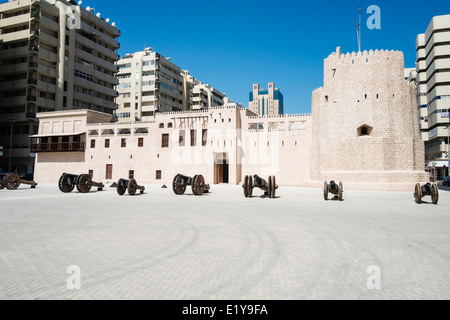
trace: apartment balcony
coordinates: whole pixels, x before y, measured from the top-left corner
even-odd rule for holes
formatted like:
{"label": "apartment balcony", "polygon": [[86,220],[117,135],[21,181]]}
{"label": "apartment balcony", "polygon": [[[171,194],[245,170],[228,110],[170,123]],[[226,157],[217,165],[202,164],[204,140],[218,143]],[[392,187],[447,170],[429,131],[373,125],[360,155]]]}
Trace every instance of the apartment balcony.
{"label": "apartment balcony", "polygon": [[49,45],[53,47],[57,47],[59,46],[59,42],[58,39],[50,35],[43,32],[42,31],[40,38],[39,38],[41,43],[44,43]]}
{"label": "apartment balcony", "polygon": [[23,57],[28,55],[29,51],[29,47],[27,46],[20,46],[22,47],[12,48],[6,49],[6,48],[2,50],[2,59],[9,58]]}
{"label": "apartment balcony", "polygon": [[29,51],[35,52],[39,52],[39,48],[37,46],[31,45],[33,46],[29,46]]}
{"label": "apartment balcony", "polygon": [[47,28],[52,30],[53,31],[57,31],[59,30],[59,26],[58,23],[55,22],[44,16],[42,16],[40,20],[42,25],[46,26]]}
{"label": "apartment balcony", "polygon": [[26,62],[24,63],[14,64],[10,65],[0,66],[0,74],[6,74],[19,73],[23,73],[27,71],[27,64]]}
{"label": "apartment balcony", "polygon": [[[94,28],[83,21],[81,21],[81,29],[87,32],[92,34],[95,33],[97,37],[101,39],[102,41],[115,48],[119,47],[118,46],[118,42],[114,39],[111,37],[110,37],[104,33],[100,32],[98,29]],[[115,32],[118,29],[114,29]],[[109,23],[108,26],[110,27]]]}
{"label": "apartment balcony", "polygon": [[2,38],[4,43],[15,41],[22,39],[28,39],[30,35],[29,30],[27,29],[19,31],[18,31],[5,34],[2,34]]}
{"label": "apartment balcony", "polygon": [[85,143],[83,142],[74,142],[72,143],[44,143],[32,144],[31,147],[31,152],[34,153],[50,153],[73,152],[85,152]]}
{"label": "apartment balcony", "polygon": [[36,20],[40,20],[40,14],[36,12],[31,12],[30,15],[31,18]]}
{"label": "apartment balcony", "polygon": [[26,104],[26,97],[24,96],[16,96],[12,97],[5,97],[0,99],[0,107],[4,107],[6,106],[11,107],[18,106],[22,106]]}
{"label": "apartment balcony", "polygon": [[27,119],[31,119],[35,120],[36,118],[36,113],[28,112],[26,113],[26,117]]}
{"label": "apartment balcony", "polygon": [[445,143],[441,143],[441,144],[434,146],[430,148],[426,147],[426,150],[425,150],[427,154],[430,154],[443,153],[447,152],[447,145]]}
{"label": "apartment balcony", "polygon": [[58,60],[57,54],[54,52],[44,49],[41,48],[40,53],[40,58],[42,58],[52,62],[55,62],[55,64]]}
{"label": "apartment balcony", "polygon": [[149,105],[147,106],[142,106],[142,112],[152,112],[156,111],[156,106],[154,105]]}
{"label": "apartment balcony", "polygon": [[27,14],[22,14],[24,15],[15,16],[3,19],[0,20],[0,28],[9,27],[13,27],[25,24],[26,23],[30,20],[30,16]]}
{"label": "apartment balcony", "polygon": [[38,69],[38,65],[39,66],[37,62],[29,62],[28,65],[29,69],[30,68]]}
{"label": "apartment balcony", "polygon": [[29,78],[28,80],[28,84],[31,85],[37,85],[37,79],[35,79]]}
{"label": "apartment balcony", "polygon": [[147,96],[142,96],[141,99],[142,102],[154,102],[157,98],[157,96],[155,95],[151,95]]}
{"label": "apartment balcony", "polygon": [[25,89],[27,86],[27,80],[25,79],[19,79],[21,80],[16,80],[6,81],[0,82],[1,89],[4,91],[17,90],[21,89]]}
{"label": "apartment balcony", "polygon": [[37,98],[36,96],[27,96],[27,97],[26,101],[29,102],[36,102]]}

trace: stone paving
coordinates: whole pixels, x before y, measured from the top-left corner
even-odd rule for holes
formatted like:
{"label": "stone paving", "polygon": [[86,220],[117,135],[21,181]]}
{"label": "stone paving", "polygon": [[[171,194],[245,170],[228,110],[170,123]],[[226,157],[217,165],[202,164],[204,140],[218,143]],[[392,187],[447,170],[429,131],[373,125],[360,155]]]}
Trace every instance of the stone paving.
{"label": "stone paving", "polygon": [[[44,184],[33,190],[25,186],[16,191],[0,190],[0,299],[199,299],[203,300],[218,299],[286,300],[309,299],[450,299],[450,278],[447,273],[450,263],[450,191],[441,189],[439,204],[415,204],[412,192],[378,192],[344,191],[345,202],[324,201],[322,190],[292,187],[280,187],[276,199],[261,198],[262,190],[254,189],[254,199],[245,199],[240,186],[212,185],[211,193],[200,197],[192,196],[189,188],[184,196],[175,196],[171,190],[147,184],[146,194],[120,197],[111,187],[102,192],[61,194],[56,185]],[[81,288],[69,290],[66,282],[72,275],[66,272],[69,266],[79,266]],[[372,274],[367,272],[369,266],[378,266],[381,272],[380,289],[368,289],[367,282]]]}

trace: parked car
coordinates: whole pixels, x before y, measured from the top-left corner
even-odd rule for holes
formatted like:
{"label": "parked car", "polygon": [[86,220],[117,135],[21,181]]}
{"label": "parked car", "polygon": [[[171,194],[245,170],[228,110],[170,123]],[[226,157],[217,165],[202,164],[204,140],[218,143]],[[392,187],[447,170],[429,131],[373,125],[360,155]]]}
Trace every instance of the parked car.
{"label": "parked car", "polygon": [[450,187],[450,177],[447,177],[443,180],[442,185],[445,187]]}

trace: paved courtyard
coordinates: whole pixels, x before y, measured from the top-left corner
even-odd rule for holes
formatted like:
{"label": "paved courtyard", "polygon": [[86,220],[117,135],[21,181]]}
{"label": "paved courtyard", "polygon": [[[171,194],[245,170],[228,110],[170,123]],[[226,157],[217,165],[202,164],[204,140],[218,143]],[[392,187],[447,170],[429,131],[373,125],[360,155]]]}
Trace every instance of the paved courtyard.
{"label": "paved courtyard", "polygon": [[[184,196],[175,196],[171,190],[154,185],[147,185],[146,194],[120,197],[111,187],[102,192],[61,194],[56,185],[44,184],[33,190],[24,185],[17,191],[0,190],[0,299],[253,299],[450,299],[450,191],[440,190],[439,206],[427,203],[420,205],[415,204],[412,191],[407,193],[344,191],[345,202],[324,201],[322,190],[281,186],[275,199],[261,198],[262,191],[255,188],[253,199],[245,199],[240,186],[212,185],[212,193],[200,197],[192,196],[189,188]],[[67,284],[69,266],[80,267],[81,289],[69,290]],[[380,289],[368,289],[367,281],[374,273],[370,266],[377,266],[380,271]]]}

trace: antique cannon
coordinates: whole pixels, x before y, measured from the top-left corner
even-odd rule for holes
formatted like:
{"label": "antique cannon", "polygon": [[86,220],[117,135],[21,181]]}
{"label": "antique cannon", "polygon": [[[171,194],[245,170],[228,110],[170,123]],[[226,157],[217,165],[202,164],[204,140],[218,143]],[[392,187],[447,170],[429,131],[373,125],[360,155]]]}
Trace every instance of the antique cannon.
{"label": "antique cannon", "polygon": [[268,182],[257,175],[252,176],[247,174],[244,179],[244,183],[242,186],[244,190],[244,195],[246,198],[249,197],[251,198],[253,194],[253,188],[257,187],[264,191],[264,195],[270,198],[275,198],[276,189],[278,189],[278,185],[276,185],[276,180],[275,176],[269,176]]}
{"label": "antique cannon", "polygon": [[89,174],[74,175],[74,174],[63,173],[59,180],[58,185],[60,190],[64,193],[68,193],[72,192],[76,185],[78,191],[81,193],[88,193],[92,187],[97,187],[99,191],[103,191],[104,185],[101,183],[93,182]]}
{"label": "antique cannon", "polygon": [[210,189],[210,185],[205,183],[205,178],[201,175],[195,175],[193,178],[185,176],[181,174],[177,174],[173,180],[173,190],[176,195],[182,195],[185,193],[186,187],[190,185],[192,188],[193,195],[200,196],[204,193],[208,193]]}
{"label": "antique cannon", "polygon": [[137,190],[140,190],[140,194],[143,194],[145,190],[145,186],[139,186],[137,183],[135,179],[128,180],[124,179],[120,179],[117,183],[117,193],[122,196],[128,190],[129,195],[133,196],[134,195],[135,195]]}
{"label": "antique cannon", "polygon": [[37,185],[37,183],[33,181],[28,181],[23,179],[18,175],[14,173],[10,173],[12,174],[0,174],[0,189],[4,189],[5,187],[9,190],[17,190],[21,184],[24,184],[29,185],[34,189]]}
{"label": "antique cannon", "polygon": [[422,202],[422,198],[425,196],[431,196],[433,204],[437,204],[439,199],[438,188],[436,184],[434,184],[428,183],[422,186],[418,183],[417,183],[415,187],[414,197],[417,204],[421,204]]}
{"label": "antique cannon", "polygon": [[327,183],[327,181],[325,181],[324,186],[324,198],[327,202],[328,198],[328,194],[330,193],[336,196],[334,197],[340,200],[338,201],[343,201],[343,186],[342,182],[339,182],[339,186],[335,181],[330,181],[330,184]]}

